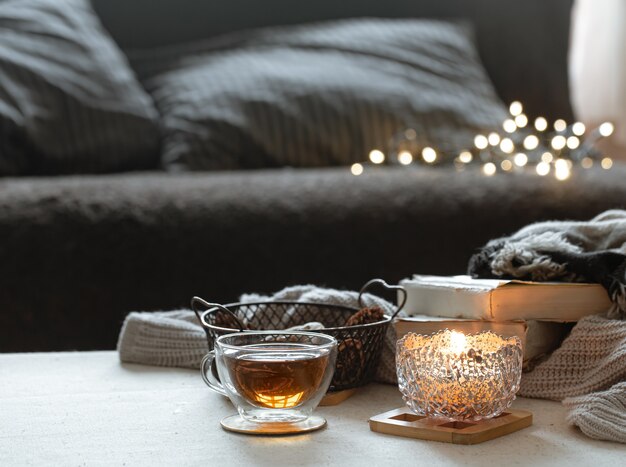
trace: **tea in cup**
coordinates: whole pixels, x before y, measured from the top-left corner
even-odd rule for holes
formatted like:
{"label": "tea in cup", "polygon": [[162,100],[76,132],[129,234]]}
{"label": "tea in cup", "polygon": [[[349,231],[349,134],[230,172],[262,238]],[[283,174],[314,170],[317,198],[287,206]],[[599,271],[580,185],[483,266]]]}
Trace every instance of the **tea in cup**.
{"label": "tea in cup", "polygon": [[[223,335],[216,340],[214,349],[202,361],[202,376],[207,385],[215,391],[228,397],[236,407],[242,420],[248,423],[261,424],[271,432],[271,425],[300,424],[308,420],[328,389],[334,370],[337,351],[337,341],[332,337],[321,333],[268,331],[246,332]],[[210,369],[214,360],[219,378],[219,382]]]}

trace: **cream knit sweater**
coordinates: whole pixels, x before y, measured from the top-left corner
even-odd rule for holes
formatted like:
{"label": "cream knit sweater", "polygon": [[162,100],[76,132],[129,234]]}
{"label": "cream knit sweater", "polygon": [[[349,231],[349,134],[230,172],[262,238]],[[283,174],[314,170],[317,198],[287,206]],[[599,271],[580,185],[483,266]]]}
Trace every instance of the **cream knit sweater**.
{"label": "cream knit sweater", "polygon": [[559,400],[571,410],[567,419],[590,437],[618,441],[626,443],[626,320],[615,320],[597,316],[590,316],[579,321],[570,334],[548,360],[540,364],[531,372],[523,375],[519,395],[526,397],[535,397]]}

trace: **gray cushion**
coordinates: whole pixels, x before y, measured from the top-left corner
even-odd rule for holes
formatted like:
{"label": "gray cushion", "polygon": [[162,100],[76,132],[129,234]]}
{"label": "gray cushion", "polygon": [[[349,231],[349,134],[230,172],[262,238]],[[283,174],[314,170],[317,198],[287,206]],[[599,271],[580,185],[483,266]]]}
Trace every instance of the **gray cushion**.
{"label": "gray cushion", "polygon": [[106,172],[155,166],[158,157],[159,137],[155,110],[150,98],[137,82],[124,57],[103,29],[87,0],[12,0],[0,3],[0,175],[84,172]]}
{"label": "gray cushion", "polygon": [[475,26],[480,55],[500,97],[506,102],[521,100],[530,116],[542,115],[552,120],[563,118],[568,121],[573,120],[568,93],[567,58],[572,0],[529,1],[509,0],[319,0],[312,1],[276,0],[238,0],[216,1],[180,0],[92,0],[105,26],[124,50],[144,49],[208,38],[244,29],[356,17],[419,18],[443,19],[460,18],[467,20]]}
{"label": "gray cushion", "polygon": [[385,149],[393,136],[408,127],[416,128],[420,137],[436,147],[468,148],[476,131],[498,126],[505,113],[481,65],[468,28],[449,22],[418,20],[355,19],[235,33],[190,46],[163,51],[161,60],[152,55],[149,62],[169,68],[145,82],[164,118],[164,164],[171,168],[206,169],[250,168],[280,166],[308,167],[347,164],[364,160],[373,148]]}

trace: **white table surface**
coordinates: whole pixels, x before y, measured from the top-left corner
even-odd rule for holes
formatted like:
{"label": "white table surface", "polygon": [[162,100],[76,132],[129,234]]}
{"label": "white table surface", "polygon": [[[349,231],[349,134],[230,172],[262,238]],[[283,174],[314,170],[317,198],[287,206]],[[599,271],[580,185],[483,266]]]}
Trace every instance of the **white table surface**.
{"label": "white table surface", "polygon": [[210,391],[203,383],[197,371],[159,368],[119,363],[116,352],[0,354],[0,465],[202,465],[209,466],[246,465],[347,465],[364,466],[383,465],[406,466],[475,465],[484,466],[547,465],[614,466],[625,465],[626,446],[614,443],[591,440],[565,423],[565,410],[559,403],[519,398],[513,406],[534,412],[534,425],[516,433],[474,446],[462,446],[396,437],[370,432],[367,421],[372,416],[403,405],[399,393],[394,386],[372,384],[338,406],[318,408],[318,412],[328,419],[328,427],[322,431],[287,437],[256,437],[225,432],[219,426],[220,419],[235,412],[228,400]]}

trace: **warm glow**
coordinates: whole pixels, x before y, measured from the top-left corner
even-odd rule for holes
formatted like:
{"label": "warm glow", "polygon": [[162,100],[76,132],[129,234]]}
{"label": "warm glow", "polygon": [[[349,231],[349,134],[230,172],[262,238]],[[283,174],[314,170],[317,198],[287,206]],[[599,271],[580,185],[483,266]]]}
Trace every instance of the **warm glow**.
{"label": "warm glow", "polygon": [[361,175],[363,172],[363,165],[359,163],[356,163],[351,166],[351,173],[356,176]]}
{"label": "warm glow", "polygon": [[513,166],[513,164],[510,160],[506,159],[502,160],[500,165],[502,169],[502,170],[507,171],[507,172],[512,170]]}
{"label": "warm glow", "polygon": [[516,116],[514,120],[517,127],[522,128],[526,126],[528,122],[528,119],[526,115],[524,114],[520,114]]}
{"label": "warm glow", "polygon": [[555,163],[555,177],[559,180],[565,180],[569,178],[571,174],[570,167],[565,159],[557,159]]}
{"label": "warm glow", "polygon": [[503,129],[508,133],[512,133],[516,131],[517,127],[514,120],[510,119],[506,119],[503,123]]}
{"label": "warm glow", "polygon": [[534,125],[537,131],[545,131],[547,128],[548,124],[547,120],[543,117],[539,117],[535,119]]}
{"label": "warm glow", "polygon": [[558,150],[559,150],[563,149],[566,145],[566,139],[565,137],[561,135],[557,135],[552,138],[551,145],[553,149]]}
{"label": "warm glow", "polygon": [[613,162],[611,158],[607,157],[604,157],[601,161],[601,166],[602,168],[607,170],[611,168],[613,166]]}
{"label": "warm glow", "polygon": [[513,141],[509,138],[503,138],[500,144],[500,149],[504,152],[508,154],[512,153],[514,151],[515,147]]}
{"label": "warm glow", "polygon": [[477,148],[482,150],[483,149],[487,148],[488,144],[488,138],[483,135],[476,135],[474,139],[474,144]]}
{"label": "warm glow", "polygon": [[550,163],[553,161],[554,157],[551,152],[544,152],[541,157],[541,161],[549,164]]}
{"label": "warm glow", "polygon": [[385,156],[383,152],[377,149],[373,149],[375,150],[370,151],[369,156],[370,161],[375,164],[380,164],[384,162],[385,158]]}
{"label": "warm glow", "polygon": [[302,391],[294,394],[285,395],[263,394],[259,393],[255,394],[255,401],[263,407],[270,408],[290,408],[295,407],[301,403],[306,392]]}
{"label": "warm glow", "polygon": [[525,149],[530,150],[536,149],[537,148],[539,144],[539,140],[537,136],[531,134],[527,136],[524,140],[523,144]]}
{"label": "warm glow", "polygon": [[483,169],[482,167],[483,173],[487,176],[491,176],[495,174],[496,172],[496,165],[491,162],[487,162],[489,163],[484,164]]}
{"label": "warm glow", "polygon": [[570,149],[576,149],[580,145],[580,141],[578,137],[574,136],[571,136],[567,138],[567,147]]}
{"label": "warm glow", "polygon": [[585,125],[581,122],[577,122],[572,125],[572,131],[574,135],[581,136],[585,133],[586,129]]}
{"label": "warm glow", "polygon": [[511,115],[516,116],[520,115],[522,113],[523,109],[523,108],[522,104],[518,101],[513,101],[510,105],[509,110],[511,114]]}
{"label": "warm glow", "polygon": [[540,162],[536,167],[536,171],[538,175],[543,176],[547,175],[550,171],[550,164],[545,162]]}
{"label": "warm glow", "polygon": [[588,169],[592,167],[593,165],[593,159],[589,157],[584,157],[581,162],[581,166],[586,169]]}
{"label": "warm glow", "polygon": [[469,163],[472,161],[473,157],[470,151],[464,151],[459,154],[459,160],[464,163]]}
{"label": "warm glow", "polygon": [[528,158],[526,154],[522,153],[519,153],[514,156],[514,162],[516,166],[522,167],[526,165],[528,161]]}
{"label": "warm glow", "polygon": [[554,122],[554,129],[559,132],[560,132],[564,131],[567,127],[567,126],[566,122],[562,119],[559,119]]}
{"label": "warm glow", "polygon": [[412,163],[413,159],[413,157],[411,153],[407,151],[403,151],[398,154],[398,160],[400,164],[404,165],[408,165]]}
{"label": "warm glow", "polygon": [[435,150],[433,148],[429,147],[425,147],[422,151],[422,157],[426,163],[433,163],[437,158],[437,154]]}
{"label": "warm glow", "polygon": [[455,354],[460,354],[465,351],[467,344],[467,338],[462,332],[452,331],[450,338],[450,346],[449,350]]}
{"label": "warm glow", "polygon": [[499,144],[500,140],[500,135],[494,132],[493,132],[488,135],[488,141],[490,145],[495,146]]}
{"label": "warm glow", "polygon": [[599,128],[599,132],[603,137],[607,137],[611,135],[614,131],[614,125],[609,122],[605,122],[601,124]]}

